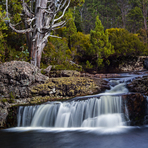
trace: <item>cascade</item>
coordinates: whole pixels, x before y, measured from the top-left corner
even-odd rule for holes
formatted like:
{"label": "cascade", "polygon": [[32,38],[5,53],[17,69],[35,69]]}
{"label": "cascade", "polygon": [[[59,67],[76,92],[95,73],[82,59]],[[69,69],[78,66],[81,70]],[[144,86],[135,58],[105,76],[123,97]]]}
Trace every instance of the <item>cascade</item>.
{"label": "cascade", "polygon": [[115,82],[116,84],[115,86],[111,86],[111,89],[106,91],[105,93],[101,93],[101,96],[96,97],[96,95],[93,96],[93,95],[88,98],[84,100],[82,99],[63,102],[48,102],[45,104],[34,106],[27,106],[23,107],[23,106],[19,107],[18,114],[18,127],[23,126],[23,127],[27,126],[36,127],[60,127],[64,128],[75,127],[82,127],[80,128],[89,127],[113,127],[126,125],[126,121],[128,118],[128,112],[125,104],[123,106],[121,93],[127,93],[128,91],[124,83]]}

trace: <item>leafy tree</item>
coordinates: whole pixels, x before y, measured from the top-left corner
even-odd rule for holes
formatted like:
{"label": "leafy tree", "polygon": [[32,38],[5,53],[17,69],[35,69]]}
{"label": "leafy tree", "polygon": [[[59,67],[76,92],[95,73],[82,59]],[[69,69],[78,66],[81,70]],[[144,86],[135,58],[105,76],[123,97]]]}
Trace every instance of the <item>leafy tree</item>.
{"label": "leafy tree", "polygon": [[114,47],[115,52],[114,54],[114,58],[116,58],[124,56],[136,56],[143,55],[143,54],[145,51],[145,47],[144,45],[140,40],[138,36],[138,34],[134,34],[129,32],[125,29],[117,28],[110,28],[112,29],[107,29],[107,30],[109,34],[109,38],[111,43]]}
{"label": "leafy tree", "polygon": [[72,10],[69,9],[67,13],[66,12],[65,17],[67,21],[66,25],[63,31],[64,31],[64,35],[68,40],[68,44],[70,50],[72,47],[72,45],[71,40],[73,35],[77,33],[77,28],[76,28],[73,16]]}
{"label": "leafy tree", "polygon": [[46,66],[50,64],[53,65],[60,65],[66,62],[68,63],[71,59],[71,53],[68,47],[67,40],[66,38],[61,38],[63,39],[58,38],[54,38],[50,37],[43,53],[43,56],[42,61],[43,65],[41,66],[45,65],[46,65]]}
{"label": "leafy tree", "polygon": [[90,53],[96,60],[96,65],[97,67],[101,67],[103,66],[103,62],[106,62],[104,63],[109,64],[109,61],[107,59],[110,55],[114,53],[114,50],[112,44],[109,42],[108,31],[104,32],[104,28],[100,20],[99,21],[99,17],[97,15],[95,25],[95,29],[93,30],[91,30],[90,35],[90,43],[91,41]]}
{"label": "leafy tree", "polygon": [[140,30],[138,29],[143,27],[143,16],[142,12],[140,8],[136,6],[137,7],[135,7],[129,11],[128,16],[127,14],[128,21],[127,19],[128,25],[128,27],[127,28],[132,32],[136,33],[137,30]]}
{"label": "leafy tree", "polygon": [[88,50],[90,47],[90,35],[88,34],[84,34],[81,32],[77,32],[79,33],[74,34],[72,38],[72,41],[73,49],[75,49],[75,53],[74,58],[75,62],[78,62],[85,65],[87,60],[88,60],[89,56]]}

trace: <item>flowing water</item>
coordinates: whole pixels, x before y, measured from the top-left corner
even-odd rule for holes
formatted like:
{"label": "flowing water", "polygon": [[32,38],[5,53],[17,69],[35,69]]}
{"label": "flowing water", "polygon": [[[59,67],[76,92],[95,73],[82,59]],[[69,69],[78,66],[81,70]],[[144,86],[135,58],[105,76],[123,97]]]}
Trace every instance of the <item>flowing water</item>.
{"label": "flowing water", "polygon": [[[38,106],[34,106],[20,107],[18,113],[18,126],[22,126],[41,127],[61,127],[65,128],[72,127],[84,127],[82,128],[89,127],[110,127],[121,126],[126,125],[125,116],[123,113],[122,100],[122,96],[118,94],[121,93],[127,93],[128,91],[125,87],[125,83],[122,83],[115,86],[110,90],[105,92],[105,93],[100,94],[103,96],[94,97],[90,97],[90,98],[86,100],[82,100],[67,102],[49,102],[45,104]],[[125,105],[124,110],[127,110]],[[126,116],[127,118],[127,113]]]}
{"label": "flowing water", "polygon": [[132,81],[135,77],[139,77],[141,75],[134,75],[124,74],[121,78],[107,79],[110,83],[110,90],[107,90],[103,93],[95,95],[80,97],[73,98],[72,100],[63,102],[48,102],[44,104],[35,106],[23,106],[19,107],[17,119],[18,121],[18,127],[0,131],[0,142],[2,147],[32,147],[67,148],[84,148],[82,147],[91,148],[117,148],[115,147],[123,148],[127,147],[134,148],[148,148],[148,127],[132,127],[128,126],[129,120],[128,115],[128,111],[126,106],[126,102],[123,102],[122,95],[128,93],[128,89],[126,87],[126,83]]}

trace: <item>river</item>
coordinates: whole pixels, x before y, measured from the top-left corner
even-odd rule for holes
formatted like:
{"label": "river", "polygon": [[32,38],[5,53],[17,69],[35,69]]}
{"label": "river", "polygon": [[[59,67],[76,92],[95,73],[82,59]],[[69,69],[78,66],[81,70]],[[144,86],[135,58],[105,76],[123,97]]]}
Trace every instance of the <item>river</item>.
{"label": "river", "polygon": [[143,75],[136,75],[122,74],[122,78],[111,78],[106,80],[110,82],[110,90],[107,90],[103,93],[95,95],[75,98],[70,101],[62,102],[49,102],[45,104],[37,106],[20,107],[18,113],[18,127],[2,130],[0,130],[0,148],[15,148],[19,147],[22,148],[148,148],[148,126],[140,127],[134,127],[128,126],[129,120],[128,115],[128,111],[125,105],[123,110],[122,103],[122,94],[126,94],[128,90],[126,87],[126,83],[133,80],[133,79]]}

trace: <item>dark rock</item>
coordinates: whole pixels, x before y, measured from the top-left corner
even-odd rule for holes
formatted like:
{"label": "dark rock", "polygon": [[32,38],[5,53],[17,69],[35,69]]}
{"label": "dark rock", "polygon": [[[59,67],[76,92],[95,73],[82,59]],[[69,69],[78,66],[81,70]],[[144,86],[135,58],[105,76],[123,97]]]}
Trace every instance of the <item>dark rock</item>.
{"label": "dark rock", "polygon": [[148,93],[148,86],[147,88],[148,84],[148,76],[143,76],[141,79],[140,77],[132,81],[131,83],[127,84],[127,86],[130,92],[135,92],[144,93],[146,96]]}
{"label": "dark rock", "polygon": [[144,61],[144,65],[143,63],[145,69],[147,69],[148,71],[148,59],[147,57]]}
{"label": "dark rock", "polygon": [[124,102],[126,99],[126,103],[128,111],[130,121],[130,125],[135,126],[139,126],[144,124],[146,112],[146,99],[142,94],[138,93],[133,93],[135,94],[131,94],[125,95],[123,96]]}

